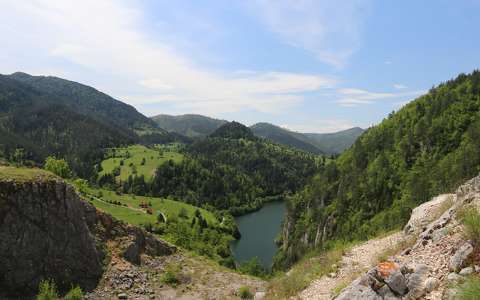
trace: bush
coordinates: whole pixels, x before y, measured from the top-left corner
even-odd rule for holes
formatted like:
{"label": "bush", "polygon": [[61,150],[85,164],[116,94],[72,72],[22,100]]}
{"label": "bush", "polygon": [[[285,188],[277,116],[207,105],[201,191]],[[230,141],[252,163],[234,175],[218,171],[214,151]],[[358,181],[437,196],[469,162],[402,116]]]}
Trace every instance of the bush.
{"label": "bush", "polygon": [[476,277],[472,277],[468,279],[467,278],[466,282],[461,285],[457,288],[458,292],[458,299],[461,300],[478,300],[480,296],[480,278]]}
{"label": "bush", "polygon": [[480,213],[475,209],[473,209],[467,212],[466,212],[463,218],[463,223],[465,227],[465,232],[468,238],[473,240],[477,245],[480,243]]}
{"label": "bush", "polygon": [[164,283],[173,287],[176,287],[180,282],[179,278],[180,268],[178,265],[174,265],[172,264],[168,266],[167,266],[165,270],[165,273],[161,276],[160,280]]}
{"label": "bush", "polygon": [[85,299],[83,295],[82,289],[78,286],[77,286],[75,287],[74,287],[65,295],[64,300],[83,300]]}
{"label": "bush", "polygon": [[68,164],[64,159],[57,159],[54,157],[50,156],[46,158],[44,166],[45,170],[49,171],[63,178],[69,178],[73,175]]}
{"label": "bush", "polygon": [[253,258],[241,264],[238,269],[241,273],[249,274],[255,276],[259,276],[259,277],[263,276],[267,273],[266,272],[261,263],[258,257],[253,257]]}
{"label": "bush", "polygon": [[59,299],[59,298],[56,286],[53,280],[52,281],[48,280],[44,280],[40,282],[39,288],[39,292],[36,299],[39,300],[55,300]]}
{"label": "bush", "polygon": [[253,299],[253,295],[251,291],[250,291],[248,287],[244,286],[243,286],[239,288],[238,292],[238,296],[242,299]]}

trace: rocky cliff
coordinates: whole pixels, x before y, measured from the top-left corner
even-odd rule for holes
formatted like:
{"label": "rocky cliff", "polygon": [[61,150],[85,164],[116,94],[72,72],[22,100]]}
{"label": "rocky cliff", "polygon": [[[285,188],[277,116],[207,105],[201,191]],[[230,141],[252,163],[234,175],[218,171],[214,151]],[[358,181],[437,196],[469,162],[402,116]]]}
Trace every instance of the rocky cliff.
{"label": "rocky cliff", "polygon": [[480,208],[480,176],[470,180],[458,188],[454,194],[446,194],[438,196],[416,208],[404,230],[404,238],[413,241],[412,246],[402,250],[398,253],[379,263],[356,279],[335,298],[336,300],[368,299],[455,299],[458,292],[455,286],[474,273],[480,273],[480,246],[472,240],[468,240],[464,226],[461,221],[462,215],[467,211]]}
{"label": "rocky cliff", "polygon": [[134,264],[140,264],[142,254],[154,256],[171,253],[176,249],[138,228],[124,224],[97,210],[77,194],[74,188],[61,179],[43,171],[30,169],[19,169],[0,166],[0,299],[8,298],[31,297],[36,294],[39,282],[44,279],[53,279],[62,292],[74,285],[78,285],[87,291],[95,288],[100,280],[111,257],[117,255]]}

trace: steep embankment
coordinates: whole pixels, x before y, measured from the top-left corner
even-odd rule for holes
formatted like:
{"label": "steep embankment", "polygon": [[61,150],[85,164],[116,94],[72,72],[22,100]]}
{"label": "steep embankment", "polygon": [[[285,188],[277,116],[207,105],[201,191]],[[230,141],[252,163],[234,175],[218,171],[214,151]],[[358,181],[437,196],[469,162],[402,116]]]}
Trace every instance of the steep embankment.
{"label": "steep embankment", "polygon": [[[480,250],[480,245],[467,234],[463,223],[465,212],[478,210],[475,218],[480,222],[478,211],[480,207],[480,175],[460,186],[454,194],[445,194],[438,196],[414,209],[410,219],[403,231],[380,239],[371,240],[353,248],[342,258],[337,271],[314,281],[299,296],[303,299],[332,299],[338,292],[337,300],[367,299],[453,299],[455,294],[461,293],[463,286],[457,287],[469,277],[480,271],[478,254]],[[340,291],[343,286],[347,287]]]}
{"label": "steep embankment", "polygon": [[476,175],[480,169],[480,73],[476,71],[468,75],[463,74],[430,90],[427,94],[411,102],[376,126],[369,129],[356,141],[354,145],[337,159],[325,165],[311,183],[300,193],[289,201],[287,217],[284,229],[282,251],[277,257],[277,266],[286,266],[299,258],[309,249],[322,246],[333,240],[341,239],[362,240],[386,230],[398,229],[407,222],[412,209],[435,195],[451,191],[463,181]]}
{"label": "steep embankment", "polygon": [[133,263],[140,263],[140,255],[144,253],[151,255],[170,254],[174,251],[172,247],[137,228],[120,223],[109,216],[98,211],[90,204],[80,199],[74,188],[55,176],[41,170],[0,167],[0,266],[0,290],[3,297],[27,297],[36,294],[38,283],[43,279],[54,279],[61,291],[69,289],[72,285],[77,284],[87,291],[95,288],[101,278],[105,268],[113,256],[118,255],[124,259]]}
{"label": "steep embankment", "polygon": [[126,224],[97,209],[78,195],[74,188],[61,179],[47,172],[36,169],[26,169],[0,166],[0,267],[0,299],[29,299],[35,296],[39,282],[48,279],[53,279],[62,293],[78,284],[83,290],[88,292],[89,299],[149,299],[154,296],[163,299],[238,299],[237,294],[240,287],[246,286],[252,293],[265,291],[265,282],[259,279],[231,272],[206,259],[193,256],[174,247],[137,227]]}

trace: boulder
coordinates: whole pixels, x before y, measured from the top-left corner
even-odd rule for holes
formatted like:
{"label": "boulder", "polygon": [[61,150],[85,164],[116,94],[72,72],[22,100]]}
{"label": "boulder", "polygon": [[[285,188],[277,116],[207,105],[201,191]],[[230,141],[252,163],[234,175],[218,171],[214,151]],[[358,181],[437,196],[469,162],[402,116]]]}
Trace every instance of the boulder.
{"label": "boulder", "polygon": [[388,286],[395,294],[403,296],[407,293],[409,289],[408,290],[406,279],[402,273],[398,270],[396,271],[391,273],[385,280],[385,282]]}
{"label": "boulder", "polygon": [[456,272],[458,272],[464,265],[466,260],[473,251],[473,246],[468,242],[466,242],[460,247],[450,259],[450,270]]}
{"label": "boulder", "polygon": [[453,199],[454,195],[452,194],[444,194],[433,198],[432,200],[428,201],[413,209],[411,216],[407,224],[404,228],[404,233],[409,234],[420,233],[429,223],[433,221],[433,217],[439,213],[444,203]]}
{"label": "boulder", "polygon": [[433,291],[438,288],[438,287],[440,283],[438,279],[433,277],[429,277],[425,282],[425,290],[428,294],[429,293]]}
{"label": "boulder", "polygon": [[355,280],[350,286],[343,290],[343,292],[334,299],[337,300],[382,300],[382,297],[375,292],[374,290],[367,286],[360,284],[359,280]]}
{"label": "boulder", "polygon": [[473,267],[465,267],[467,268],[463,268],[459,273],[459,275],[466,276],[467,276],[473,273],[474,271]]}

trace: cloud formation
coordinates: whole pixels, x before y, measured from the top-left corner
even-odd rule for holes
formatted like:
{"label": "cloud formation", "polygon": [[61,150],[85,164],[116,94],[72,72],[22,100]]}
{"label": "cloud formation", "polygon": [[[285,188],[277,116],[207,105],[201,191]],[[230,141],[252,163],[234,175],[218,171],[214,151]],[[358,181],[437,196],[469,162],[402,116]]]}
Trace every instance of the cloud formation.
{"label": "cloud formation", "polygon": [[426,92],[422,90],[416,91],[397,92],[395,93],[389,93],[373,92],[361,89],[349,88],[337,89],[339,97],[336,101],[339,105],[346,107],[355,107],[355,106],[372,104],[378,101],[392,99],[398,100],[418,96]]}
{"label": "cloud formation", "polygon": [[[139,104],[159,102],[174,104],[186,111],[214,114],[252,109],[257,111],[273,113],[283,110],[303,101],[302,93],[315,91],[325,88],[333,88],[336,84],[336,80],[324,75],[268,71],[263,72],[247,71],[226,73],[197,66],[189,59],[178,54],[172,46],[160,43],[145,33],[140,2],[127,2],[119,0],[107,0],[103,1],[89,0],[75,2],[58,0],[43,0],[25,1],[5,0],[0,15],[1,20],[9,20],[11,27],[0,25],[0,32],[5,40],[13,41],[9,50],[12,56],[21,48],[35,56],[29,59],[40,61],[54,60],[68,64],[97,76],[110,76],[116,78],[115,85],[106,86],[107,92],[112,93],[122,100],[131,104]],[[39,64],[38,69],[45,68],[48,64]],[[123,92],[126,85],[129,85],[128,93]]]}
{"label": "cloud formation", "polygon": [[345,66],[351,55],[360,47],[363,24],[365,19],[369,13],[370,0],[349,0],[339,1],[317,0],[280,0],[276,1],[260,0],[251,0],[250,4],[254,13],[274,32],[286,43],[306,50],[314,54],[318,60],[338,68]]}

